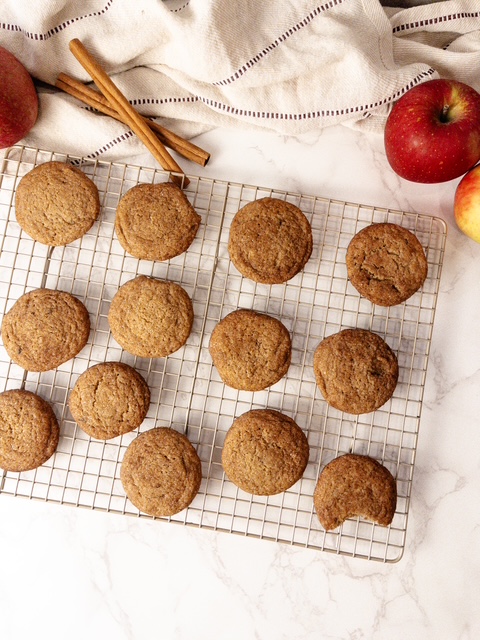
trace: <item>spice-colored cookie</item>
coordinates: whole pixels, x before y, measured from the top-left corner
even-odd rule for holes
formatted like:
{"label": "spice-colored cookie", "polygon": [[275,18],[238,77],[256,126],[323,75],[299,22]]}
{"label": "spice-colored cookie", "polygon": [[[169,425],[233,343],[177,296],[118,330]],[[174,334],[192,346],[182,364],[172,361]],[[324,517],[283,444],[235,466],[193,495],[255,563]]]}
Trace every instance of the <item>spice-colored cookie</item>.
{"label": "spice-colored cookie", "polygon": [[259,283],[272,284],[283,283],[295,276],[305,265],[311,255],[313,242],[311,226],[305,215],[297,206],[277,198],[263,198],[247,204],[236,213],[231,225],[228,248],[231,260],[237,269],[245,276]]}
{"label": "spice-colored cookie", "polygon": [[150,391],[145,379],[132,367],[122,362],[105,362],[93,366],[86,370],[78,379],[69,397],[69,407],[74,419],[83,430],[92,437],[99,439],[111,439],[135,429],[142,423],[148,411],[150,400]]}
{"label": "spice-colored cookie", "polygon": [[201,462],[195,449],[187,437],[171,428],[156,427],[141,434],[130,444],[125,454],[121,467],[121,480],[128,498],[140,511],[153,516],[163,517],[172,516],[189,506],[197,494],[200,487],[202,475]]}
{"label": "spice-colored cookie", "polygon": [[235,420],[226,436],[222,453],[222,463],[226,474],[231,481],[246,492],[257,495],[273,495],[287,490],[301,478],[308,462],[309,448],[306,436],[292,418],[275,410],[267,409],[258,409],[245,413]]}
{"label": "spice-colored cookie", "polygon": [[212,359],[223,381],[228,385],[239,390],[258,391],[277,383],[287,372],[291,359],[291,340],[288,330],[279,320],[271,316],[246,309],[240,309],[229,314],[218,323],[212,332],[209,348]]}
{"label": "spice-colored cookie", "polygon": [[55,453],[59,440],[59,425],[53,409],[49,403],[38,395],[29,391],[20,389],[6,391],[0,394],[0,468],[9,471],[19,472],[34,469],[46,462]]}
{"label": "spice-colored cookie", "polygon": [[77,355],[83,348],[87,342],[90,330],[90,322],[88,312],[83,303],[74,296],[66,292],[44,288],[31,291],[20,297],[3,319],[1,331],[4,346],[11,359],[26,370],[40,372],[53,369]]}
{"label": "spice-colored cookie", "polygon": [[392,521],[395,513],[397,496],[396,483],[394,478],[387,468],[371,457],[355,454],[345,454],[334,459],[324,467],[318,480],[314,494],[314,504],[316,512],[322,526],[327,530],[335,529],[347,519],[356,516],[360,516],[384,526],[388,526]]}
{"label": "spice-colored cookie", "polygon": [[393,306],[405,301],[415,293],[423,284],[427,276],[428,266],[423,247],[413,233],[398,225],[390,223],[376,223],[364,228],[353,237],[348,247],[346,255],[347,272],[351,282],[358,292],[372,302],[381,306]]}
{"label": "spice-colored cookie", "polygon": [[176,351],[186,343],[191,331],[194,317],[192,301],[186,291],[176,283],[145,276],[139,276],[122,285],[112,300],[108,316],[110,327],[115,340],[127,351],[135,355],[146,358],[164,357]]}
{"label": "spice-colored cookie", "polygon": [[16,218],[22,229],[34,239],[44,244],[52,246],[65,245],[83,236],[92,226],[98,217],[100,206],[98,188],[88,176],[79,169],[67,163],[53,161],[41,164],[34,168],[21,179],[16,190],[15,202]]}
{"label": "spice-colored cookie", "polygon": [[120,244],[131,255],[140,259],[163,261],[179,255],[188,249],[196,235],[201,219],[182,190],[174,183],[160,183],[156,184],[140,184],[133,187],[121,198],[116,213],[115,228]]}
{"label": "spice-colored cookie", "polygon": [[314,353],[314,372],[317,384],[327,402],[334,407],[342,411],[353,414],[362,414],[376,410],[392,396],[398,380],[399,371],[397,358],[385,341],[375,333],[361,329],[347,329],[323,339]]}

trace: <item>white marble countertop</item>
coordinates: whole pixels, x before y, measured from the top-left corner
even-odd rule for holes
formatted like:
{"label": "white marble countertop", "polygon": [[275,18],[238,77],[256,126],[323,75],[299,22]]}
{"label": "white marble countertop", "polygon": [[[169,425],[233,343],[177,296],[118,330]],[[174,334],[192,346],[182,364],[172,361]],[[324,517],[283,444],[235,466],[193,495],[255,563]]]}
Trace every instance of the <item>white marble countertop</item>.
{"label": "white marble countertop", "polygon": [[[185,167],[192,174],[434,215],[444,219],[449,229],[424,399],[404,556],[397,564],[384,564],[234,535],[0,495],[0,636],[6,640],[48,639],[91,640],[209,639],[241,640],[262,639],[472,640],[480,636],[480,392],[480,350],[478,276],[480,269],[480,246],[459,233],[453,219],[453,198],[457,181],[438,185],[418,185],[400,180],[387,166],[381,137],[341,127],[295,138],[216,130],[196,140],[213,155],[207,168]],[[154,162],[148,156],[130,159],[136,164]]]}

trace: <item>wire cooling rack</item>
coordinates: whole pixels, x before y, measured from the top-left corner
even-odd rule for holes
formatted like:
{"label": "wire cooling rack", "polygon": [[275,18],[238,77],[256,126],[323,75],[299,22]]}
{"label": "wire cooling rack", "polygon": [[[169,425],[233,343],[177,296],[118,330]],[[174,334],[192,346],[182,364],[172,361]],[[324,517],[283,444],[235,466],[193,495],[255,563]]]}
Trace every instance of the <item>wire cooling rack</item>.
{"label": "wire cooling rack", "polygon": [[[166,262],[138,261],[124,252],[114,234],[115,210],[121,195],[136,184],[166,181],[170,176],[162,171],[126,164],[86,161],[81,158],[16,146],[7,152],[0,177],[0,319],[23,293],[41,286],[71,292],[86,304],[91,320],[91,339],[78,356],[54,370],[42,373],[26,372],[12,362],[0,344],[0,390],[23,387],[37,393],[51,402],[62,427],[56,454],[38,469],[23,473],[0,472],[0,493],[146,518],[127,500],[118,475],[125,450],[136,434],[156,426],[171,426],[188,435],[202,460],[203,478],[200,490],[190,507],[168,521],[386,562],[399,560],[404,550],[422,400],[446,238],[445,222],[433,217],[192,176],[185,192],[203,220],[196,238],[186,253]],[[251,496],[236,487],[224,475],[220,457],[225,436],[234,419],[252,408],[275,408],[293,417],[309,438],[310,458],[304,477],[286,492],[270,497]],[[241,205],[264,196],[280,197],[300,207],[312,224],[314,243],[313,254],[302,272],[284,285],[262,286],[242,277],[230,262],[227,247],[230,222]],[[326,405],[316,385],[312,366],[314,349],[324,337],[348,327],[368,328],[382,336],[398,356],[401,375],[393,398],[373,413],[358,416],[346,415]],[[18,180],[35,166],[49,160],[72,162],[96,182],[102,199],[100,219],[82,239],[63,247],[48,247],[33,241],[16,224],[14,202]],[[124,352],[111,336],[107,319],[109,304],[120,285],[140,274],[169,279],[183,285],[193,300],[195,319],[187,345],[165,359],[141,359]],[[426,250],[429,272],[424,287],[405,303],[391,308],[380,308],[363,299],[348,282],[344,254],[353,235],[368,223],[385,221],[401,224],[415,233]],[[263,392],[237,391],[223,384],[208,354],[209,335],[218,321],[236,308],[252,308],[279,318],[291,332],[293,349],[291,366],[285,378]],[[323,531],[313,508],[313,493],[320,470],[333,458],[345,452],[368,454],[385,464],[397,479],[398,497],[396,513],[390,527],[384,527],[354,517],[332,532]],[[79,375],[93,364],[114,359],[133,365],[146,379],[152,393],[149,413],[138,431],[107,441],[94,440],[77,427],[68,409],[68,396]]]}

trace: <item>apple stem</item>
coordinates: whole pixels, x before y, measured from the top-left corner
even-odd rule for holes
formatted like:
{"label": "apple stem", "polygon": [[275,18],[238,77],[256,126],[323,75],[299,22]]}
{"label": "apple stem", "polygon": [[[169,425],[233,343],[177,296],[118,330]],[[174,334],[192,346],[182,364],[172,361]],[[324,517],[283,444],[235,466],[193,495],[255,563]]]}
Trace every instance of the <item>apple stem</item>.
{"label": "apple stem", "polygon": [[445,106],[444,104],[440,117],[440,122],[444,123],[448,123],[449,121],[449,116],[448,116],[450,108],[450,105],[446,104]]}

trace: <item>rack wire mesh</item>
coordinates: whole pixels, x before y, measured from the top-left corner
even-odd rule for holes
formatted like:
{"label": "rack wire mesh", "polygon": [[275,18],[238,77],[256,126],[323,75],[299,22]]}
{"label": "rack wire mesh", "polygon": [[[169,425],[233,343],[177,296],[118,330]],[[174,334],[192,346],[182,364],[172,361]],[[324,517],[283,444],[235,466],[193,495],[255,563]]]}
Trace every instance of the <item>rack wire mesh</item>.
{"label": "rack wire mesh", "polygon": [[[92,329],[88,345],[73,359],[50,372],[28,373],[12,362],[0,344],[0,391],[22,387],[38,393],[52,403],[61,425],[60,441],[55,455],[37,470],[19,473],[0,471],[0,493],[146,518],[127,500],[118,475],[125,450],[136,434],[156,426],[171,426],[187,434],[201,458],[203,478],[199,493],[188,508],[167,521],[385,562],[399,561],[404,550],[422,401],[446,239],[446,224],[436,217],[192,176],[184,191],[203,220],[196,238],[185,254],[165,262],[140,261],[126,254],[115,237],[114,220],[119,197],[136,184],[168,181],[169,173],[130,164],[93,162],[75,156],[16,146],[5,155],[0,178],[0,318],[24,292],[41,286],[71,292],[84,302],[90,314]],[[292,416],[309,438],[310,460],[302,479],[287,491],[274,496],[253,496],[240,490],[225,477],[220,459],[225,435],[235,418],[252,408],[273,408]],[[314,251],[303,271],[284,285],[259,285],[241,276],[230,262],[227,248],[230,223],[240,206],[264,196],[280,197],[300,207],[312,224]],[[357,416],[343,414],[326,404],[316,386],[312,365],[314,349],[324,337],[348,327],[368,328],[382,336],[398,356],[401,374],[393,398],[376,412]],[[50,160],[68,161],[82,169],[97,184],[101,198],[100,220],[80,240],[63,247],[48,247],[30,239],[15,222],[15,190],[20,178],[37,165]],[[181,284],[192,298],[195,315],[193,329],[186,345],[165,359],[142,359],[123,351],[110,334],[107,317],[110,301],[120,285],[139,274],[169,279]],[[415,233],[426,250],[429,272],[423,288],[403,304],[389,308],[377,307],[361,297],[348,282],[344,257],[348,243],[356,232],[371,222],[397,222]],[[208,353],[209,336],[218,321],[236,308],[252,308],[278,317],[291,332],[293,353],[291,366],[282,380],[263,392],[237,391],[223,384]],[[313,508],[313,493],[320,470],[333,458],[345,452],[365,453],[384,463],[396,477],[398,496],[396,512],[391,526],[382,527],[361,518],[351,518],[333,532],[323,531]],[[105,442],[90,438],[76,425],[68,409],[68,396],[79,375],[93,364],[113,359],[131,364],[146,378],[152,394],[149,413],[139,430]]]}

